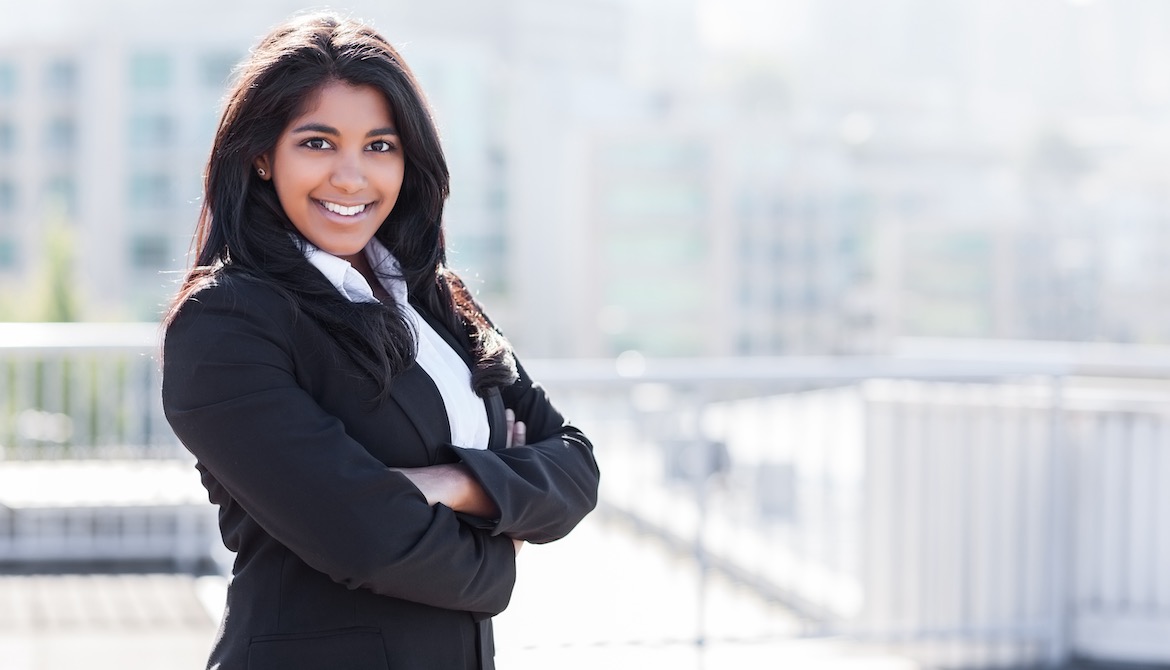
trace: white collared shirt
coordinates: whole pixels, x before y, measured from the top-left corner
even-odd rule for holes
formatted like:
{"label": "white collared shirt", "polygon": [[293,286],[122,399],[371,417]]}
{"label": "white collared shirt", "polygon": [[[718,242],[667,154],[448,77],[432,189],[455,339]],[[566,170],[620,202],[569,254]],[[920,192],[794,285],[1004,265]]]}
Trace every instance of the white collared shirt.
{"label": "white collared shirt", "polygon": [[[408,301],[407,287],[396,258],[377,240],[371,239],[364,251],[373,271],[409,322],[417,336],[417,363],[430,377],[441,395],[449,422],[452,444],[464,448],[487,449],[490,432],[484,401],[472,391],[470,370],[458,353],[428,324]],[[316,267],[343,296],[352,302],[378,302],[365,278],[348,262],[319,249],[302,238],[300,243],[309,262]]]}

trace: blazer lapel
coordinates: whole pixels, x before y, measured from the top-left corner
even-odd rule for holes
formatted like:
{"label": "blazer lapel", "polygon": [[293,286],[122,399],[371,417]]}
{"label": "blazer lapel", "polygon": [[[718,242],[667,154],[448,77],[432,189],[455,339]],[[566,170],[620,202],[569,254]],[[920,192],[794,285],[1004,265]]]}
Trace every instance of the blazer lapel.
{"label": "blazer lapel", "polygon": [[[506,429],[505,408],[498,388],[493,387],[483,400],[487,414],[490,434],[488,449],[499,450],[506,447]],[[470,354],[471,344],[465,333],[453,334],[426,310],[421,305],[411,302],[421,316],[465,362],[469,369],[474,369],[475,364]],[[450,442],[450,429],[448,421],[446,442]],[[444,410],[444,420],[446,415]]]}
{"label": "blazer lapel", "polygon": [[436,446],[451,443],[450,423],[439,391],[429,376],[416,362],[391,382],[390,395],[404,411],[422,438],[433,463],[436,455]]}

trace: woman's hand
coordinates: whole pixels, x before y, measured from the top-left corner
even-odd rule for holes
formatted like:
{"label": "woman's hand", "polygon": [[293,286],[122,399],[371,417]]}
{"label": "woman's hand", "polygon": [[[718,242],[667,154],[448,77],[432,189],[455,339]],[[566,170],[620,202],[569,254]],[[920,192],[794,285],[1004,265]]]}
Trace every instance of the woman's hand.
{"label": "woman's hand", "polygon": [[419,490],[425,497],[429,505],[442,504],[457,512],[462,512],[489,519],[499,517],[499,510],[493,501],[487,496],[482,487],[465,466],[459,463],[412,468],[389,468],[405,475]]}
{"label": "woman's hand", "polygon": [[[489,519],[499,517],[499,509],[464,465],[456,463],[412,468],[391,468],[407,477],[424,495],[429,505],[443,504],[453,510]],[[507,431],[506,447],[523,446],[526,442],[526,427],[524,421],[516,421],[514,411],[508,408],[505,412]]]}
{"label": "woman's hand", "polygon": [[[515,412],[511,409],[506,409],[505,413],[507,429],[507,435],[506,448],[522,446],[526,443],[526,426],[524,422],[515,420]],[[516,538],[512,538],[517,556],[524,545],[524,540]]]}
{"label": "woman's hand", "polygon": [[[471,514],[485,518],[493,518],[499,516],[499,511],[480,485],[461,464],[445,464],[415,468],[390,468],[391,470],[402,473],[422,492],[431,506],[441,503],[455,511]],[[522,539],[512,538],[515,552],[518,555],[524,543]]]}
{"label": "woman's hand", "polygon": [[515,412],[511,409],[506,409],[505,413],[507,432],[506,448],[510,448],[516,446],[522,446],[526,444],[526,426],[524,422],[515,420]]}
{"label": "woman's hand", "polygon": [[[456,463],[414,468],[390,468],[401,473],[418,488],[431,506],[441,503],[455,511],[491,519],[499,516],[499,509],[464,465]],[[505,409],[506,429],[506,448],[525,446],[527,437],[525,422],[516,420],[513,409]],[[517,556],[525,543],[523,539],[512,538]]]}

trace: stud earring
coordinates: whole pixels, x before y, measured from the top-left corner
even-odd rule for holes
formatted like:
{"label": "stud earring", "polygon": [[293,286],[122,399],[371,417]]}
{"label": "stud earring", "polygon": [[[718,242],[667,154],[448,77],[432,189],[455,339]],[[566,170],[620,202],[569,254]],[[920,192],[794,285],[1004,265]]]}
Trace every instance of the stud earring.
{"label": "stud earring", "polygon": [[257,168],[257,173],[261,178],[265,177],[266,173],[264,169],[262,168]]}

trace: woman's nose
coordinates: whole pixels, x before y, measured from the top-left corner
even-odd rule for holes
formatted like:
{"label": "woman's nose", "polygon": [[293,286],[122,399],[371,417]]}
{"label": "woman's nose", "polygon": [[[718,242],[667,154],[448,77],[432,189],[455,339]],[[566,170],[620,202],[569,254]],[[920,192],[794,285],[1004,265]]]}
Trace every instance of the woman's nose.
{"label": "woman's nose", "polygon": [[334,166],[330,180],[332,186],[345,193],[356,193],[365,187],[367,182],[361,163],[359,159],[341,156]]}

